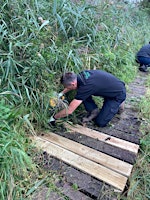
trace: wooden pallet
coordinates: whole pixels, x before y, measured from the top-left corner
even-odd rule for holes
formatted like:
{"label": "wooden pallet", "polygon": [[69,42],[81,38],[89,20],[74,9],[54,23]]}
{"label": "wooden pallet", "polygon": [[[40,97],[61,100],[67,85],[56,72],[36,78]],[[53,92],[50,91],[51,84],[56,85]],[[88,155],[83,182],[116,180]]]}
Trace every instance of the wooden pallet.
{"label": "wooden pallet", "polygon": [[[83,145],[61,136],[55,134],[50,132],[39,137],[37,136],[32,137],[32,139],[35,143],[37,147],[45,151],[52,156],[57,158],[70,165],[100,180],[105,182],[110,185],[122,191],[123,191],[126,185],[127,180],[131,173],[133,165],[98,151]],[[139,146],[133,143],[114,137],[108,135],[79,125],[73,126],[68,125],[70,124],[65,124],[65,125],[69,131],[78,132],[81,134],[84,134],[88,136],[102,141],[111,145],[120,147],[122,149],[127,149],[135,154],[137,154]]]}

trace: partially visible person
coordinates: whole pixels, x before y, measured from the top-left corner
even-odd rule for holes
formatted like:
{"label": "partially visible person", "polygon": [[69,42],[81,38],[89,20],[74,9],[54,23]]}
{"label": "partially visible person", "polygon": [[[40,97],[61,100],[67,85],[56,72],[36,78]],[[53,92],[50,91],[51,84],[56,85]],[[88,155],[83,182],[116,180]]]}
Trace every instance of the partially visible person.
{"label": "partially visible person", "polygon": [[[124,82],[123,82],[111,74],[101,70],[85,70],[78,74],[76,74],[72,72],[65,73],[61,78],[61,82],[65,88],[62,93],[59,93],[62,95],[67,92],[71,90],[77,90],[76,97],[72,100],[67,109],[64,109],[52,116],[49,121],[49,125],[54,124],[56,119],[64,117],[73,113],[81,103],[83,103],[86,110],[89,114],[89,116],[84,118],[83,119],[83,123],[86,123],[91,120],[94,120],[97,125],[101,127],[105,127],[118,112],[121,109],[123,109],[123,102],[125,101],[126,97],[126,90]],[[92,97],[93,96],[99,96],[103,98],[104,102],[102,108],[99,110]]]}
{"label": "partially visible person", "polygon": [[137,52],[136,57],[137,62],[140,64],[139,69],[139,70],[143,72],[147,72],[149,70],[146,68],[150,67],[150,41],[149,44],[145,45]]}

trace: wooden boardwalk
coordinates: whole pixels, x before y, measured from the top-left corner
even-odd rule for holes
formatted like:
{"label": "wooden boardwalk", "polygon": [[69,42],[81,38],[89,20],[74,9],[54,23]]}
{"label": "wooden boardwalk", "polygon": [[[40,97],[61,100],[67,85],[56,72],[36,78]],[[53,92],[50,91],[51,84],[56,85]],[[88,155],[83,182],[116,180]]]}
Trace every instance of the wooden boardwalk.
{"label": "wooden boardwalk", "polygon": [[[123,191],[126,185],[127,179],[130,176],[133,165],[115,158],[106,154],[105,154],[81,144],[78,143],[64,137],[57,135],[53,133],[49,133],[41,137],[36,136],[32,139],[36,142],[37,147],[45,151],[49,154],[78,169],[96,178],[109,184],[122,191]],[[66,123],[66,127],[75,132],[82,134],[86,134],[90,137],[97,139],[103,140],[104,143],[108,143],[113,146],[119,145],[118,146],[123,149],[127,149],[137,155],[138,151],[139,145],[113,137],[109,137],[109,135],[98,132],[88,128],[83,127],[79,125],[75,126],[71,126]],[[108,141],[107,138],[111,138]]]}
{"label": "wooden boardwalk", "polygon": [[[138,102],[145,92],[144,82],[145,78],[139,76],[129,88],[125,109],[125,112],[120,116],[116,116],[112,121],[110,126],[103,128],[96,127],[94,131],[90,126],[88,127],[84,127],[78,124],[76,125],[71,125],[65,122],[63,130],[56,133],[49,132],[41,134],[42,135],[32,137],[32,140],[35,142],[36,146],[46,152],[47,159],[50,159],[50,164],[46,167],[50,170],[56,170],[62,177],[62,183],[57,185],[61,190],[64,196],[60,196],[56,198],[63,200],[65,195],[70,200],[88,200],[93,199],[97,200],[104,199],[112,199],[112,195],[114,195],[114,191],[121,192],[123,193],[128,188],[128,179],[132,172],[134,163],[135,163],[139,147],[139,140],[141,135],[139,131],[140,122],[138,118],[134,103],[131,99],[135,98]],[[55,200],[54,195],[51,194],[48,199]],[[75,183],[78,189],[76,191],[72,188]],[[38,197],[34,198],[38,200]],[[42,200],[41,196],[39,199]],[[136,93],[133,92],[134,89]]]}

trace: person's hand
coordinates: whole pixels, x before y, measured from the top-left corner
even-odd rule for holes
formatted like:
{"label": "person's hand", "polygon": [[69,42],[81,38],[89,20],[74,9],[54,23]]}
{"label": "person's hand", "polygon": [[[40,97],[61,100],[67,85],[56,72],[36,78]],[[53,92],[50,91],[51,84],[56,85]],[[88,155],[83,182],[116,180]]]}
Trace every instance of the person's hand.
{"label": "person's hand", "polygon": [[52,116],[51,116],[48,122],[49,125],[51,126],[55,126],[55,118]]}

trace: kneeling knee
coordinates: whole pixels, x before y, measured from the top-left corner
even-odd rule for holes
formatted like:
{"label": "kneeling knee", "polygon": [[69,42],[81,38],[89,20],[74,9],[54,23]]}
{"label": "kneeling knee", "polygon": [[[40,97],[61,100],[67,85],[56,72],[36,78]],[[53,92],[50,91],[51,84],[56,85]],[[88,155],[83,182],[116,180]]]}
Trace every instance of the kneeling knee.
{"label": "kneeling knee", "polygon": [[105,121],[101,122],[95,120],[95,123],[100,127],[106,127],[108,123],[109,122],[103,122]]}

